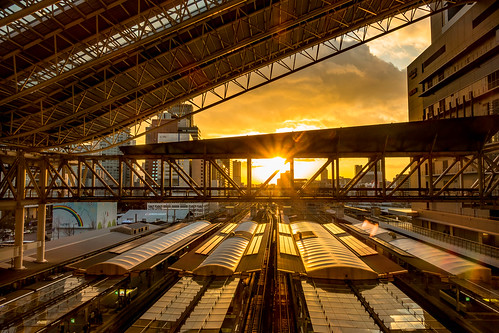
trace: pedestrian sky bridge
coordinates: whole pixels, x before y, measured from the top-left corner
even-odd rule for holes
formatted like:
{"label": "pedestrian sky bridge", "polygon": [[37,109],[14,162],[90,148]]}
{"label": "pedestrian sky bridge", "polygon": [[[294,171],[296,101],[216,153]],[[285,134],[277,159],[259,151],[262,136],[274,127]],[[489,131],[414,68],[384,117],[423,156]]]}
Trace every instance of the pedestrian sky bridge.
{"label": "pedestrian sky bridge", "polygon": [[290,0],[279,1],[201,0],[176,1],[162,0],[93,0],[76,2],[69,0],[39,0],[9,1],[0,4],[0,145],[42,151],[57,149],[67,152],[89,152],[98,147],[101,139],[113,144],[121,131],[132,129],[132,135],[138,134],[150,117],[183,102],[192,103],[197,112],[249,91],[383,35],[453,6],[464,4],[470,1],[416,0],[403,1],[367,0],[354,1]]}
{"label": "pedestrian sky bridge", "polygon": [[[499,171],[498,158],[494,143],[489,143],[499,129],[499,115],[468,118],[461,118],[285,133],[121,147],[124,156],[75,155],[48,153],[0,153],[0,208],[11,209],[29,204],[41,204],[74,201],[164,202],[276,202],[289,203],[295,200],[333,202],[373,202],[458,201],[481,206],[496,205],[498,197]],[[237,159],[246,161],[251,166],[253,159],[272,158],[277,156],[285,158],[290,164],[290,172],[286,182],[277,187],[266,186],[279,173],[277,169],[263,184],[254,184],[251,168],[247,168],[247,182],[242,186],[220,161]],[[300,158],[324,159],[324,163],[307,182],[295,182],[294,161]],[[200,160],[204,167],[203,179],[195,181],[180,165],[180,160]],[[343,162],[353,158],[365,161],[349,181],[343,181],[339,171]],[[387,182],[387,160],[406,157],[393,182]],[[155,160],[159,174],[165,174],[168,166],[169,177],[158,177],[147,173],[142,164],[144,160]],[[105,168],[105,160],[116,160],[119,165],[118,178]],[[329,182],[314,182],[327,167],[333,172]],[[434,160],[445,158],[450,160],[445,168],[435,168]],[[373,178],[371,187],[358,186],[369,173]],[[211,186],[212,175],[216,171],[222,180],[217,186]],[[172,185],[172,173],[176,173],[185,186]],[[133,174],[136,181],[123,182],[126,173]]]}

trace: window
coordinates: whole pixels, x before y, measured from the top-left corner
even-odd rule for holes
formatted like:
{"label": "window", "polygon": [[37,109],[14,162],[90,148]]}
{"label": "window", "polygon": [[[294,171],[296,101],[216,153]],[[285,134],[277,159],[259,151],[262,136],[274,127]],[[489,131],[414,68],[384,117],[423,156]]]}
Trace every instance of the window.
{"label": "window", "polygon": [[439,101],[439,112],[445,112],[445,99],[443,99]]}
{"label": "window", "polygon": [[444,80],[444,73],[443,71],[439,73],[438,76],[438,80],[439,82]]}
{"label": "window", "polygon": [[427,67],[440,56],[446,51],[446,47],[444,44],[443,46],[430,56],[423,64],[423,69]]}
{"label": "window", "polygon": [[409,78],[414,79],[417,75],[417,67],[413,69],[408,73]]}
{"label": "window", "polygon": [[488,75],[487,78],[488,89],[490,90],[493,89],[499,85],[499,70]]}
{"label": "window", "polygon": [[429,118],[434,116],[434,106],[432,105],[431,104],[428,108],[428,116]]}
{"label": "window", "polygon": [[496,100],[493,100],[491,104],[492,104],[491,113],[494,114],[499,114],[499,99],[494,99]]}

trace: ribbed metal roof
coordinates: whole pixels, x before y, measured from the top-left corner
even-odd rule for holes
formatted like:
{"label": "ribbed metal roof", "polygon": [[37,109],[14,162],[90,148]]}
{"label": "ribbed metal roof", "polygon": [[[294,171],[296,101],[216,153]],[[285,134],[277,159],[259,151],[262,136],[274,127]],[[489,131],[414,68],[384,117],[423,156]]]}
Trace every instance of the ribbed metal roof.
{"label": "ribbed metal roof", "polygon": [[246,238],[240,237],[232,237],[227,239],[215,249],[215,251],[211,254],[192,272],[197,275],[212,276],[212,275],[219,276],[228,276],[234,273],[238,265],[249,242]]}
{"label": "ribbed metal roof", "polygon": [[438,249],[434,247],[413,239],[405,238],[392,240],[389,243],[417,257],[458,277],[473,280],[489,281],[491,277],[491,270],[488,268],[458,256]]}
{"label": "ribbed metal roof", "polygon": [[370,223],[371,222],[364,221],[366,222],[354,224],[354,226],[364,231],[372,236],[389,232],[389,230],[379,227],[379,225]]}
{"label": "ribbed metal roof", "polygon": [[197,221],[187,226],[147,243],[137,247],[104,262],[93,265],[87,269],[87,273],[98,275],[102,274],[109,275],[122,275],[127,273],[136,266],[187,237],[199,231],[209,225],[211,224],[206,221]]}
{"label": "ribbed metal roof", "polygon": [[228,276],[234,273],[252,237],[256,230],[258,224],[254,221],[247,221],[240,223],[234,231],[234,236],[227,238],[192,272],[197,275],[212,276],[210,275],[221,276]]}
{"label": "ribbed metal roof", "polygon": [[[325,230],[317,223],[306,221],[301,221],[290,224],[294,235],[299,233],[306,234],[308,237],[299,238],[296,242],[308,276],[317,278],[358,280],[363,279],[376,279],[379,275],[375,272],[339,241]],[[317,237],[309,237],[311,231]]]}
{"label": "ribbed metal roof", "polygon": [[[456,255],[443,251],[432,246],[419,241],[398,235],[395,239],[390,238],[386,245],[393,246],[394,250],[402,250],[443,270],[451,274],[465,279],[489,281],[491,277],[491,270],[488,268]],[[354,226],[369,233],[373,236],[380,236],[380,238],[376,237],[374,239],[379,242],[384,242],[381,235],[389,233],[391,230],[384,229],[365,221]]]}
{"label": "ribbed metal roof", "polygon": [[258,224],[255,222],[251,221],[247,221],[239,224],[237,228],[234,231],[235,234],[239,236],[245,237],[249,240],[252,236],[254,233],[256,229]]}

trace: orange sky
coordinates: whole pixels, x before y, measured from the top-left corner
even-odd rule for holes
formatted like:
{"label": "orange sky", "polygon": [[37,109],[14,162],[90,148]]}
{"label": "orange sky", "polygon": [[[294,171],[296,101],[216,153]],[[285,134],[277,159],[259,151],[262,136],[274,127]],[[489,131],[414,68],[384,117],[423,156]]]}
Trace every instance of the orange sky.
{"label": "orange sky", "polygon": [[[327,60],[209,109],[195,116],[195,122],[201,130],[203,139],[248,134],[269,133],[307,129],[330,128],[408,121],[406,77],[406,66],[430,44],[429,20],[425,20]],[[350,167],[341,171],[342,176],[351,177],[353,172],[353,163]],[[396,174],[396,167],[391,174],[387,172],[390,179]]]}

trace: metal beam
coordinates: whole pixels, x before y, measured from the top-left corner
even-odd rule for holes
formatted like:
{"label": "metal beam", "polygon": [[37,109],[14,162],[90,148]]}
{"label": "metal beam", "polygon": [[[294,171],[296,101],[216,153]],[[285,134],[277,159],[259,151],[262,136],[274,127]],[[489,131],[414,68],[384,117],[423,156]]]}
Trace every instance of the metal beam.
{"label": "metal beam", "polygon": [[41,0],[34,3],[8,16],[4,17],[0,20],[0,27],[8,25],[24,17],[32,14],[42,9],[57,3],[61,0]]}
{"label": "metal beam", "polygon": [[24,232],[25,212],[25,208],[23,204],[23,200],[25,199],[25,187],[26,179],[25,162],[24,151],[18,151],[18,160],[16,182],[16,193],[15,224],[14,245],[17,251],[14,257],[14,269],[18,270],[26,268],[23,266],[24,252]]}
{"label": "metal beam", "polygon": [[[238,10],[239,2],[215,7],[192,22],[192,39],[186,38],[178,31],[168,30],[171,45],[157,44],[159,39],[147,45],[140,62],[136,61],[138,54],[120,49],[111,65],[102,57],[87,69],[82,65],[68,77],[58,76],[54,84],[46,87],[40,86],[28,95],[16,99],[16,107],[8,110],[12,132],[2,138],[3,142],[20,147],[26,146],[44,149],[51,147],[62,147],[95,139],[140,121],[181,101],[191,99],[200,111],[260,86],[268,83],[350,48],[342,39],[348,37],[357,43],[364,43],[372,38],[399,28],[391,18],[399,15],[403,25],[417,21],[422,17],[447,8],[441,0],[434,6],[417,7],[427,3],[415,0],[409,3],[396,2],[392,3],[374,2],[367,9],[377,15],[361,10],[358,6],[339,8],[342,3],[326,4],[318,3],[307,12],[290,13],[283,2],[272,3],[273,9],[288,17],[297,16],[276,26],[270,25],[266,28],[252,26],[252,21]],[[227,24],[203,30],[203,34],[194,33],[198,27],[214,26],[208,17],[217,17],[223,13]],[[78,111],[74,113],[75,86],[76,82],[81,95],[86,97]],[[324,22],[332,26],[342,25],[344,30],[330,29],[323,31],[315,30],[322,25],[313,22]],[[104,90],[109,79],[121,86],[121,91]],[[293,40],[299,32],[311,36],[305,40]],[[251,15],[267,15],[266,9],[257,8]],[[161,74],[153,75],[149,68],[154,63]],[[273,38],[275,28],[280,33],[278,39]],[[116,72],[117,82],[107,74]],[[60,93],[68,97],[61,105]],[[353,20],[347,24],[348,30],[344,28],[346,18]],[[163,46],[168,49],[151,54]],[[240,83],[247,78],[249,84],[245,86]],[[330,38],[341,36],[339,43]],[[52,97],[52,92],[57,92],[58,99]],[[269,54],[261,51],[265,50],[275,50]],[[239,24],[247,30],[240,31]],[[75,126],[65,124],[80,122]],[[367,33],[368,26],[373,33]],[[113,68],[119,64],[120,70]],[[250,79],[251,75],[260,79]],[[165,62],[173,65],[163,66]],[[209,95],[216,98],[204,98]],[[419,16],[415,13],[425,13]]]}

